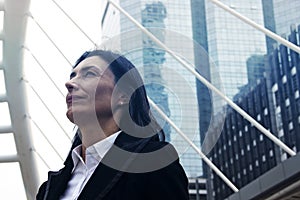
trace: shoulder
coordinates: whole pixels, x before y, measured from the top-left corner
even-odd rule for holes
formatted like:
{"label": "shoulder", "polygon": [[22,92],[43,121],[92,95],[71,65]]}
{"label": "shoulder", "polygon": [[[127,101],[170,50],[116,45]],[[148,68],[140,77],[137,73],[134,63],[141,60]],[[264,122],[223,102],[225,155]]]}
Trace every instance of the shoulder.
{"label": "shoulder", "polygon": [[138,173],[145,173],[149,172],[162,173],[165,175],[171,174],[173,173],[165,173],[171,170],[177,171],[184,175],[185,177],[185,173],[179,161],[179,155],[174,147],[171,143],[159,141],[154,141],[152,140],[147,142],[143,148],[138,152],[133,155],[134,158],[130,166],[131,169],[135,169],[131,172]]}
{"label": "shoulder", "polygon": [[107,155],[103,160],[115,164],[111,166],[124,167],[124,163],[128,164],[125,171],[135,173],[141,173],[157,171],[167,167],[172,167],[171,163],[177,163],[176,166],[180,166],[179,162],[179,158],[178,154],[173,145],[167,142],[157,140],[153,138],[135,138],[125,133],[121,133],[117,138],[114,146],[110,150]]}
{"label": "shoulder", "polygon": [[[184,170],[181,164],[180,164],[178,155],[173,145],[169,143],[165,142],[150,142],[145,148],[145,150],[154,150],[158,152],[158,153],[154,155],[151,162],[154,162],[156,166],[152,168],[158,167],[153,171],[149,175],[146,174],[148,183],[149,185],[149,189],[148,193],[149,199],[168,199],[183,200],[188,199],[188,179]],[[152,189],[155,188],[155,190]]]}
{"label": "shoulder", "polygon": [[157,156],[162,158],[166,158],[166,157],[174,161],[178,159],[179,158],[178,154],[176,150],[172,144],[164,141],[155,141],[151,140],[153,141],[149,141],[145,146],[142,151],[142,153],[151,153]]}
{"label": "shoulder", "polygon": [[188,199],[188,179],[184,170],[182,166],[179,161],[179,157],[177,151],[171,143],[165,142],[160,141],[150,140],[145,145],[137,154],[134,154],[134,158],[131,164],[128,168],[130,173],[126,175],[130,176],[139,177],[139,184],[142,185],[146,184],[147,186],[144,188],[147,198],[144,199],[163,199],[184,200]]}

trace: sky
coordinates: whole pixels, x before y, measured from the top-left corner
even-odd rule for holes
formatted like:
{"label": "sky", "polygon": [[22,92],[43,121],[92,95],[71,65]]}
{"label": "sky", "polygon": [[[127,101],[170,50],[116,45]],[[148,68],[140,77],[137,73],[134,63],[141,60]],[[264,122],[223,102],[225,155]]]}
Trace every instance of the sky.
{"label": "sky", "polygon": [[[40,184],[47,179],[47,172],[50,170],[57,170],[61,167],[70,147],[71,143],[73,125],[68,120],[65,115],[66,109],[65,100],[66,90],[64,84],[68,80],[71,69],[70,63],[74,63],[77,58],[85,51],[94,48],[94,44],[90,42],[64,14],[56,5],[55,2],[80,26],[93,41],[99,44],[101,41],[101,19],[99,10],[102,3],[98,0],[59,0],[55,1],[49,0],[31,0],[30,11],[34,19],[28,17],[26,37],[24,53],[24,77],[27,81],[26,88],[31,128],[33,143],[35,150],[34,154],[36,158]],[[25,193],[18,163],[0,164],[0,199],[19,200],[26,199]],[[12,134],[2,134],[0,138],[0,156],[5,155],[16,154],[14,139]],[[10,124],[9,113],[8,107],[6,103],[0,103],[0,109],[1,117],[0,126]],[[5,93],[4,80],[4,76],[0,69],[0,94]],[[61,54],[51,42],[48,37],[52,40],[64,55]],[[48,38],[44,32],[47,32]]]}

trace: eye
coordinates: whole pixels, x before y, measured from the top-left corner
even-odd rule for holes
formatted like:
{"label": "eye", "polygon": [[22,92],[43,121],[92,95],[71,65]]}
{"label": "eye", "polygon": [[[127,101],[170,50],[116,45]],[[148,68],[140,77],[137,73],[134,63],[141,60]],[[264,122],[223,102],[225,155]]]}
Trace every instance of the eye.
{"label": "eye", "polygon": [[97,73],[96,73],[92,71],[87,71],[84,75],[84,77],[93,77],[97,76]]}
{"label": "eye", "polygon": [[73,71],[70,75],[70,80],[76,76],[76,73],[74,72]]}

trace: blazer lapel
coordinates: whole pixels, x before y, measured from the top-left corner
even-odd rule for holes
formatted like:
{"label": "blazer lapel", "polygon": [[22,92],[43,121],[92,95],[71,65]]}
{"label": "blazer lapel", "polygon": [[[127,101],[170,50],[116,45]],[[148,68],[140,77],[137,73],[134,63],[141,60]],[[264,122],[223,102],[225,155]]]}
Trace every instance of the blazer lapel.
{"label": "blazer lapel", "polygon": [[73,167],[73,164],[71,163],[67,165],[59,171],[55,172],[51,171],[48,173],[48,182],[46,188],[46,192],[44,198],[45,199],[50,200],[54,200],[59,199],[59,198],[65,190],[67,186],[69,180],[71,176],[71,172]]}
{"label": "blazer lapel", "polygon": [[113,146],[104,157],[87,183],[83,190],[78,199],[102,199],[115,185],[120,179],[123,174],[129,166],[131,162],[135,159],[136,153],[139,153],[143,148],[152,138],[143,139],[137,138],[130,136],[123,132],[121,132],[117,138]]}

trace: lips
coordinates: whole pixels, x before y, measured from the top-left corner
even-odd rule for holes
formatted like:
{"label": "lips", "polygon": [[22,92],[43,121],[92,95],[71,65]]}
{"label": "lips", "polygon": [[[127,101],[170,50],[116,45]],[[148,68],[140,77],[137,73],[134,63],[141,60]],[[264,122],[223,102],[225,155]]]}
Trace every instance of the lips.
{"label": "lips", "polygon": [[74,95],[67,95],[66,100],[67,105],[71,105],[72,103],[78,100],[83,99],[83,97],[82,96]]}

